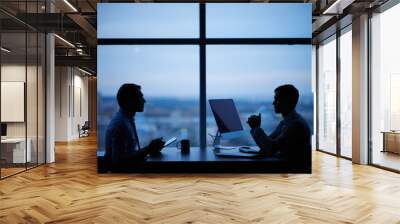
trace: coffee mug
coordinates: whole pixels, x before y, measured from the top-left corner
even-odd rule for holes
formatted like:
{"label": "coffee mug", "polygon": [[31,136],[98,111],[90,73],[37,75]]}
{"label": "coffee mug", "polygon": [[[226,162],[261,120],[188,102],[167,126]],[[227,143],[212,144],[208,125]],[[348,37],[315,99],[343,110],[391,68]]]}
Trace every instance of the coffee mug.
{"label": "coffee mug", "polygon": [[190,151],[190,140],[186,139],[183,139],[177,143],[176,147],[179,149],[181,149],[181,153],[182,152],[186,153]]}

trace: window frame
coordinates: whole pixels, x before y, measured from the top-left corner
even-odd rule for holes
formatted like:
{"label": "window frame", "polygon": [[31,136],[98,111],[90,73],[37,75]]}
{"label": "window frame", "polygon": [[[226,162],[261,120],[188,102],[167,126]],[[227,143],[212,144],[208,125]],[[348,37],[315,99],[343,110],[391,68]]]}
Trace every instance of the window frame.
{"label": "window frame", "polygon": [[367,151],[368,156],[367,160],[369,160],[367,164],[381,169],[397,173],[400,173],[400,170],[392,168],[391,167],[376,163],[374,163],[374,155],[373,157],[374,152],[373,129],[372,123],[373,117],[373,99],[374,88],[372,88],[373,68],[373,33],[375,28],[372,24],[372,21],[377,14],[381,14],[395,6],[400,4],[397,0],[388,0],[383,4],[372,10],[368,12],[368,21],[367,19],[368,25],[367,35],[368,41],[368,52],[367,56],[368,56],[367,68],[368,82],[367,86],[368,90],[368,116],[368,135],[368,153]]}
{"label": "window frame", "polygon": [[[316,127],[316,151],[322,152],[328,154],[349,160],[351,161],[353,158],[342,155],[341,144],[341,118],[340,116],[341,110],[340,106],[341,102],[341,91],[340,87],[341,83],[341,54],[340,49],[341,45],[341,36],[348,32],[352,32],[352,22],[340,29],[336,30],[336,32],[322,40],[319,41],[316,48],[316,85],[317,89],[316,90],[317,94],[316,101]],[[319,116],[319,111],[320,109],[319,104],[320,104],[318,96],[319,94],[319,76],[320,78],[319,69],[319,65],[318,61],[320,56],[319,55],[319,50],[320,43],[326,43],[332,41],[336,41],[336,86],[336,152],[334,153],[319,148],[319,121],[320,123]]]}
{"label": "window frame", "polygon": [[[200,149],[204,151],[207,147],[207,135],[206,131],[207,127],[206,120],[207,105],[206,86],[206,46],[209,45],[311,45],[312,41],[312,38],[240,38],[206,38],[206,4],[220,4],[218,3],[198,3],[199,13],[199,38],[98,38],[98,45],[174,45],[199,45],[199,76],[200,83],[199,104],[199,116],[200,125],[199,129],[200,135]],[[121,3],[112,3],[116,5]],[[262,5],[266,3],[258,3]]]}

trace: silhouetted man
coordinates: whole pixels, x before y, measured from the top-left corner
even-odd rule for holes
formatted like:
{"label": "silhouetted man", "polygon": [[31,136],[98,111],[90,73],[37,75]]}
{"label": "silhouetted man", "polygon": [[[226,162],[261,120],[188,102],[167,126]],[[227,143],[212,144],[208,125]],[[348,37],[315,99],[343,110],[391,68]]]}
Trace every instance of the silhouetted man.
{"label": "silhouetted man", "polygon": [[145,161],[147,155],[151,153],[158,153],[164,147],[164,141],[160,138],[151,141],[149,145],[141,149],[140,146],[134,119],[136,112],[143,112],[144,108],[145,100],[141,91],[141,87],[135,84],[127,83],[118,88],[117,99],[120,109],[114,116],[107,127],[106,136],[106,159],[111,166],[111,170],[116,171],[125,171],[136,164]]}
{"label": "silhouetted man", "polygon": [[292,85],[282,85],[275,89],[275,94],[273,104],[275,112],[282,114],[283,119],[276,128],[270,135],[267,135],[261,127],[261,114],[257,115],[253,115],[249,117],[247,122],[251,128],[251,135],[260,149],[260,153],[266,156],[276,156],[290,162],[289,164],[298,165],[305,165],[310,164],[311,154],[311,132],[307,123],[301,115],[297,113],[295,109],[299,96],[298,90]]}

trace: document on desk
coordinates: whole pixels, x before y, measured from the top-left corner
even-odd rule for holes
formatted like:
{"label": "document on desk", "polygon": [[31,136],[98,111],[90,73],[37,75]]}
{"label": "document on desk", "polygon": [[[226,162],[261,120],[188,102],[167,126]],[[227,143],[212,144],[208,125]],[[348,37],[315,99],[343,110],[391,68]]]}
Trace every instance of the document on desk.
{"label": "document on desk", "polygon": [[231,150],[238,149],[238,147],[236,146],[218,146],[214,148],[218,149],[227,150]]}
{"label": "document on desk", "polygon": [[241,152],[239,149],[239,147],[234,148],[236,149],[227,149],[229,150],[217,148],[215,149],[214,150],[215,155],[221,157],[243,157],[247,158],[256,157],[258,156],[258,153],[249,153]]}
{"label": "document on desk", "polygon": [[251,146],[241,146],[240,148],[239,146],[239,151],[245,153],[259,153],[260,151],[259,147],[255,146],[249,147]]}
{"label": "document on desk", "polygon": [[244,153],[259,153],[260,150],[258,146],[217,146],[219,147],[215,147],[215,149],[224,150],[237,150]]}

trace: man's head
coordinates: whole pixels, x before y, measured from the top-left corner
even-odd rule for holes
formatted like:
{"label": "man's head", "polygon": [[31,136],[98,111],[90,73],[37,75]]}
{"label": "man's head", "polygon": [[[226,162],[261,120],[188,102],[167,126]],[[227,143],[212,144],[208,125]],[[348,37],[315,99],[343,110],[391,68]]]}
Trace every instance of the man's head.
{"label": "man's head", "polygon": [[132,113],[139,112],[143,112],[144,108],[144,103],[146,102],[141,91],[141,87],[138,85],[131,83],[124,83],[119,89],[117,95],[117,100],[120,107],[121,108],[127,112]]}
{"label": "man's head", "polygon": [[279,113],[286,114],[293,111],[295,108],[298,101],[299,96],[299,92],[298,91],[293,85],[287,84],[288,85],[283,85],[276,88],[275,91],[275,95],[273,103],[274,107],[276,113]]}

